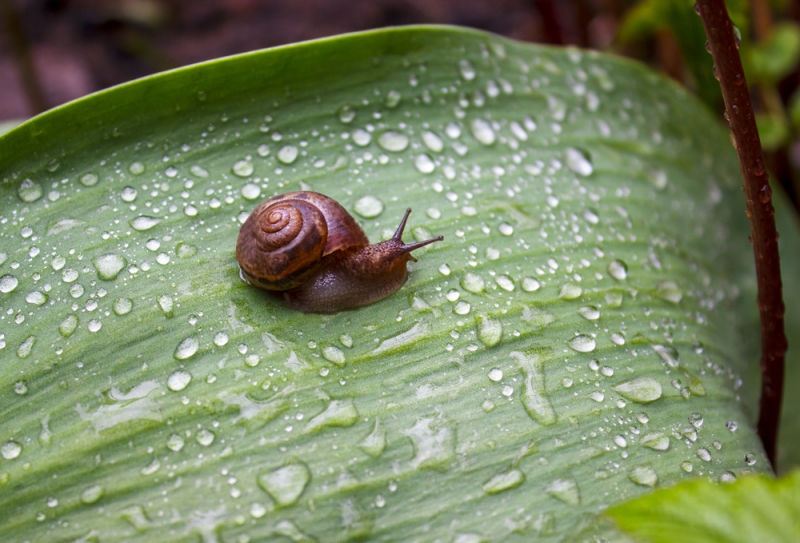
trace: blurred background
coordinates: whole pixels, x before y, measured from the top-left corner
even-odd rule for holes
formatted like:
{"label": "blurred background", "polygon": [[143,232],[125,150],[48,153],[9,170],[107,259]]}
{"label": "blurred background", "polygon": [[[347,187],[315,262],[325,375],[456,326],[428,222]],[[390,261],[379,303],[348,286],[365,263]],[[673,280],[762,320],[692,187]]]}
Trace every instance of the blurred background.
{"label": "blurred background", "polygon": [[[228,55],[344,33],[405,24],[448,24],[469,26],[524,41],[584,47],[632,57],[649,64],[688,87],[721,116],[724,110],[710,55],[705,52],[705,36],[691,0],[0,0],[0,122],[24,119],[84,95],[149,74]],[[728,10],[742,37],[741,52],[758,114],[759,128],[772,172],[798,207],[800,159],[800,0],[728,0]]]}

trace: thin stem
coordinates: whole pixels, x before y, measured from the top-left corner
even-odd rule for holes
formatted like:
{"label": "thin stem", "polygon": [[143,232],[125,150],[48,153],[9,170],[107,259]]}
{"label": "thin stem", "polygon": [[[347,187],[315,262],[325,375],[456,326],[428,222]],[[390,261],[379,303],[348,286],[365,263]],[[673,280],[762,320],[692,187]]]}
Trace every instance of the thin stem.
{"label": "thin stem", "polygon": [[776,445],[784,376],[784,360],[787,344],[784,328],[784,313],[778,249],[778,236],[774,220],[774,209],[771,201],[772,197],[751,101],[730,19],[723,0],[697,0],[696,9],[702,19],[724,99],[728,118],[739,159],[746,199],[746,212],[751,224],[751,239],[754,249],[761,331],[761,360],[762,384],[758,430],[768,457],[774,469],[776,465]]}

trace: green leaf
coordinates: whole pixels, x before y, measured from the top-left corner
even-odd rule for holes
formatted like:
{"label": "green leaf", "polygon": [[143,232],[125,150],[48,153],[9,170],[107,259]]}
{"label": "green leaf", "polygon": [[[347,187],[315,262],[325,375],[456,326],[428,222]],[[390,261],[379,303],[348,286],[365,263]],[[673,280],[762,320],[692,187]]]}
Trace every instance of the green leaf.
{"label": "green leaf", "polygon": [[611,508],[607,513],[621,528],[638,539],[653,543],[670,543],[676,541],[691,543],[748,543],[754,541],[762,541],[791,543],[800,540],[800,471],[795,471],[778,480],[764,476],[747,476],[731,484],[718,484],[705,480],[687,481],[667,489],[663,489]]}
{"label": "green leaf", "polygon": [[800,61],[800,25],[790,22],[783,22],[774,26],[771,34],[762,43],[756,44],[750,49],[750,64],[757,82],[774,85],[795,69]]}
{"label": "green leaf", "polygon": [[[534,46],[455,28],[411,27],[344,36],[223,59],[135,81],[49,111],[0,137],[0,532],[21,540],[227,541],[392,539],[457,541],[555,539],[579,533],[598,509],[685,478],[769,469],[752,425],[757,389],[752,266],[737,163],[726,132],[708,111],[684,90],[635,63],[590,52]],[[338,200],[376,241],[393,230],[407,206],[411,238],[443,235],[445,240],[420,252],[404,288],[380,303],[332,316],[292,312],[241,280],[233,252],[240,224],[259,201],[280,192],[317,190]]]}
{"label": "green leaf", "polygon": [[762,146],[765,150],[775,150],[783,146],[787,141],[789,137],[789,128],[782,114],[776,114],[772,115],[766,114],[756,114],[756,122]]}

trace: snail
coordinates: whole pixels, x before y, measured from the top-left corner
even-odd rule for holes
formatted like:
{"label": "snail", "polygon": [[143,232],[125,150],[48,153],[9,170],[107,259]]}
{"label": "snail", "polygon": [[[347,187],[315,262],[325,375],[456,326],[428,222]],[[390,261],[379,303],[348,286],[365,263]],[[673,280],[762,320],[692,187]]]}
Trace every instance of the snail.
{"label": "snail", "polygon": [[242,225],[236,245],[236,255],[243,278],[252,285],[270,292],[288,307],[307,313],[331,313],[370,304],[385,298],[399,289],[407,279],[407,262],[417,260],[409,253],[431,243],[443,240],[442,236],[407,245],[401,239],[411,208],[407,209],[393,237],[388,240],[372,245],[354,218],[335,200],[316,192],[300,191],[276,196],[260,204]]}

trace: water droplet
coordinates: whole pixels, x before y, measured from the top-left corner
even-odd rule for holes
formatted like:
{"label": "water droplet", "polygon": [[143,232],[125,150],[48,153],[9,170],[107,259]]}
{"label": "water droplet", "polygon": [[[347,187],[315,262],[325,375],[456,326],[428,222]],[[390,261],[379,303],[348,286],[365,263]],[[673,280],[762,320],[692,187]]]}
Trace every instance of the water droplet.
{"label": "water droplet", "polygon": [[31,353],[34,345],[36,341],[36,336],[31,335],[22,342],[19,346],[17,350],[17,356],[22,359],[27,358]]}
{"label": "water droplet", "polygon": [[127,262],[125,258],[115,254],[108,254],[92,258],[92,263],[96,270],[99,279],[106,281],[114,280],[127,264]]}
{"label": "water droplet", "polygon": [[386,446],[386,432],[379,419],[376,419],[372,430],[358,445],[361,450],[373,457],[377,457],[381,455]]}
{"label": "water droplet", "polygon": [[680,468],[687,473],[691,473],[693,470],[693,466],[691,462],[687,461],[683,461],[680,465]]}
{"label": "water droplet", "polygon": [[343,105],[338,109],[337,113],[338,117],[341,122],[346,124],[350,123],[355,119],[356,113],[350,105]]}
{"label": "water droplet", "polygon": [[28,391],[28,387],[25,381],[17,381],[14,385],[14,392],[18,395],[26,395]]}
{"label": "water droplet", "polygon": [[215,345],[219,346],[223,346],[227,344],[229,340],[228,335],[224,332],[218,332],[215,336],[213,341]]}
{"label": "water droplet", "polygon": [[377,140],[378,144],[387,151],[400,152],[406,149],[409,143],[409,138],[403,133],[392,131],[387,131],[380,135]]}
{"label": "water droplet", "polygon": [[370,143],[372,138],[369,132],[359,128],[353,131],[352,137],[355,144],[362,147],[366,146]]}
{"label": "water droplet", "polygon": [[482,144],[488,146],[494,144],[496,137],[495,133],[490,124],[486,121],[482,119],[473,119],[470,123],[471,132],[477,141]]}
{"label": "water droplet", "polygon": [[184,370],[177,370],[168,377],[167,384],[170,391],[177,392],[182,391],[188,386],[192,379],[192,375],[188,372]]}
{"label": "water droplet", "polygon": [[508,292],[514,291],[515,287],[513,280],[509,277],[505,275],[500,275],[495,277],[496,282],[499,287]]}
{"label": "water droplet", "polygon": [[658,481],[658,477],[655,471],[649,466],[639,466],[632,469],[628,474],[628,478],[633,482],[639,485],[650,487],[654,487]]}
{"label": "water droplet", "polygon": [[694,412],[690,414],[688,418],[689,421],[692,426],[699,429],[703,425],[704,421],[703,416],[699,413]]}
{"label": "water droplet", "polygon": [[247,200],[254,200],[259,197],[261,192],[261,188],[257,184],[251,183],[247,183],[242,187],[241,192],[242,196]]}
{"label": "water droplet", "polygon": [[421,154],[416,156],[414,160],[415,166],[419,172],[426,174],[435,171],[435,164],[429,155],[425,154]]}
{"label": "water droplet", "polygon": [[194,337],[190,336],[181,341],[176,348],[173,355],[176,360],[184,360],[190,358],[196,354],[199,349],[199,341]]}
{"label": "water droplet", "polygon": [[63,319],[58,328],[59,333],[64,337],[68,337],[72,335],[77,328],[78,324],[78,320],[77,316],[73,315],[69,315]]}
{"label": "water droplet", "polygon": [[415,468],[424,468],[445,469],[449,467],[455,456],[455,434],[449,426],[436,423],[435,419],[428,417],[423,417],[418,419],[410,429],[406,430],[405,435],[411,439],[414,451],[414,455],[410,464]]}
{"label": "water droplet", "polygon": [[626,279],[628,270],[627,264],[621,260],[613,260],[607,265],[607,270],[610,276],[618,280],[622,280]]}
{"label": "water droplet", "polygon": [[657,288],[657,296],[662,299],[670,302],[676,304],[680,302],[682,298],[682,291],[674,281],[668,280],[663,280],[658,283]]}
{"label": "water droplet", "polygon": [[21,200],[29,203],[38,200],[43,194],[43,190],[40,184],[30,179],[24,179],[18,187],[18,195]]}
{"label": "water droplet", "polygon": [[388,108],[392,109],[398,106],[402,98],[401,93],[395,90],[390,90],[387,94],[384,100],[384,105]]}
{"label": "water droplet", "polygon": [[98,485],[94,485],[85,489],[81,494],[80,499],[81,502],[88,505],[95,503],[101,499],[104,495],[105,491],[103,487]]}
{"label": "water droplet", "polygon": [[140,216],[136,218],[131,220],[130,224],[135,230],[140,231],[145,231],[150,229],[154,227],[160,223],[160,219],[154,217],[146,216]]}
{"label": "water droplet", "polygon": [[596,344],[595,340],[591,337],[586,335],[577,335],[568,341],[568,346],[577,352],[585,353],[592,352],[596,348]]}
{"label": "water droplet", "polygon": [[322,352],[322,356],[327,360],[335,364],[340,367],[345,365],[346,360],[345,355],[343,351],[337,347],[333,346],[326,346]]}
{"label": "water droplet", "polygon": [[357,214],[364,218],[374,218],[380,215],[384,209],[384,205],[381,200],[371,195],[368,195],[361,198],[355,202],[353,209]]}
{"label": "water droplet", "polygon": [[137,196],[137,190],[132,187],[128,186],[124,187],[120,194],[120,198],[125,202],[131,202],[135,200]]}
{"label": "water droplet", "polygon": [[157,302],[164,313],[166,317],[171,318],[173,315],[173,305],[174,305],[172,297],[165,295],[159,295],[157,298]]}
{"label": "water droplet", "polygon": [[597,320],[600,316],[600,312],[598,308],[592,305],[588,306],[581,307],[577,312],[584,318],[591,321]]}
{"label": "water droplet", "polygon": [[120,298],[115,300],[113,304],[113,310],[116,315],[120,316],[124,315],[128,313],[132,310],[133,305],[133,301],[128,298]]}
{"label": "water droplet", "polygon": [[502,223],[498,226],[498,230],[502,236],[509,236],[513,235],[514,231],[514,227],[511,225],[507,223]]}
{"label": "water droplet", "polygon": [[574,283],[565,283],[562,287],[559,293],[559,298],[566,300],[572,300],[577,298],[581,296],[582,292],[582,288],[578,285]]}
{"label": "water droplet", "polygon": [[476,72],[474,67],[469,60],[463,59],[459,61],[459,70],[461,75],[465,80],[469,81],[473,80],[476,76]]}
{"label": "water droplet", "polygon": [[298,156],[299,151],[298,148],[292,145],[286,145],[279,150],[277,154],[277,159],[281,162],[288,165],[294,163]]}
{"label": "water droplet", "polygon": [[177,452],[181,450],[184,446],[185,442],[183,437],[177,434],[171,434],[167,441],[167,446],[171,451]]}
{"label": "water droplet", "polygon": [[88,322],[87,329],[91,332],[95,332],[99,331],[102,327],[102,322],[97,319],[93,319]]}
{"label": "water droplet", "polygon": [[752,466],[756,464],[757,460],[756,455],[752,453],[746,453],[744,457],[744,461],[748,466]]}
{"label": "water droplet", "polygon": [[575,480],[571,479],[556,479],[549,484],[546,488],[546,492],[550,495],[568,505],[576,505],[580,504],[580,495],[578,486]]}
{"label": "water droplet", "polygon": [[503,329],[502,324],[499,320],[487,317],[479,317],[477,333],[478,339],[487,347],[492,347],[500,343]]}
{"label": "water droplet", "polygon": [[460,301],[456,303],[453,309],[453,312],[459,315],[468,315],[471,310],[471,304],[464,301]]}
{"label": "water droplet", "polygon": [[19,282],[17,278],[11,275],[6,275],[0,278],[0,293],[10,293],[18,286]]}
{"label": "water droplet", "polygon": [[734,432],[738,429],[738,423],[734,421],[730,421],[726,422],[726,427],[729,431]]}
{"label": "water droplet", "polygon": [[568,148],[566,151],[566,157],[565,162],[568,168],[577,174],[583,176],[590,176],[593,172],[593,166],[588,154],[584,151],[573,148]]}
{"label": "water droplet", "polygon": [[422,138],[425,145],[432,151],[438,153],[442,151],[444,147],[443,141],[438,135],[433,132],[427,130],[422,132]]}
{"label": "water droplet", "polygon": [[508,354],[517,361],[524,375],[524,385],[521,397],[525,410],[532,419],[544,426],[551,425],[557,422],[557,416],[551,403],[546,394],[544,379],[544,361],[535,353],[525,353],[517,351],[513,351]]}
{"label": "water droplet", "polygon": [[673,346],[651,345],[651,347],[656,354],[661,358],[661,360],[671,367],[676,368],[680,366],[680,359],[678,351]]}
{"label": "water droplet", "polygon": [[141,175],[145,170],[145,165],[140,162],[134,162],[130,164],[128,169],[131,174],[136,175]]}
{"label": "water droplet", "polygon": [[538,290],[541,286],[540,282],[536,279],[531,277],[527,277],[523,279],[522,286],[522,290],[526,292],[533,292]]}
{"label": "water droplet", "polygon": [[712,461],[711,460],[711,455],[707,448],[701,448],[696,451],[696,453],[697,457],[706,462]]}
{"label": "water droplet", "polygon": [[644,446],[654,450],[659,450],[661,451],[668,450],[670,446],[670,441],[668,436],[660,433],[651,433],[644,435],[639,442]]}
{"label": "water droplet", "polygon": [[93,173],[87,173],[80,177],[80,183],[87,187],[94,186],[98,181],[98,176]]}
{"label": "water droplet", "polygon": [[254,165],[248,160],[244,159],[238,161],[233,164],[232,168],[232,172],[236,175],[240,177],[247,177],[251,175],[254,171]]}
{"label": "water droplet", "polygon": [[463,276],[460,282],[461,286],[467,291],[475,294],[479,294],[484,291],[485,285],[484,279],[480,276],[473,273],[469,272]]}
{"label": "water droplet", "polygon": [[209,176],[209,172],[204,168],[198,165],[192,165],[189,170],[191,174],[197,177],[203,178],[207,178]]}
{"label": "water droplet", "polygon": [[332,400],[324,410],[310,419],[305,429],[306,434],[312,433],[326,427],[347,427],[351,426],[357,422],[359,415],[352,401],[353,400]]}
{"label": "water droplet", "polygon": [[197,443],[202,446],[207,447],[211,445],[214,441],[216,437],[214,433],[206,429],[200,429],[195,436]]}
{"label": "water droplet", "polygon": [[513,469],[506,472],[496,475],[484,484],[482,488],[486,494],[493,495],[518,486],[522,484],[525,480],[524,473],[517,469]]}
{"label": "water droplet", "polygon": [[621,383],[612,387],[615,391],[625,398],[638,403],[648,403],[656,400],[660,398],[662,394],[662,388],[659,382],[651,377],[637,377]]}
{"label": "water droplet", "polygon": [[7,460],[11,460],[15,459],[20,456],[22,450],[22,446],[17,442],[13,440],[9,440],[0,447],[0,454],[3,458]]}

